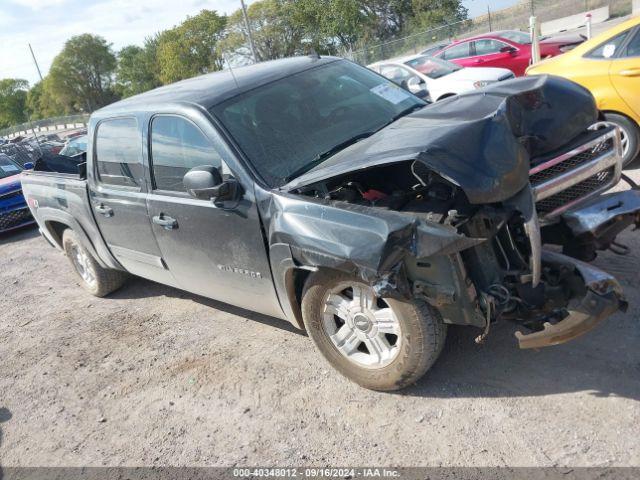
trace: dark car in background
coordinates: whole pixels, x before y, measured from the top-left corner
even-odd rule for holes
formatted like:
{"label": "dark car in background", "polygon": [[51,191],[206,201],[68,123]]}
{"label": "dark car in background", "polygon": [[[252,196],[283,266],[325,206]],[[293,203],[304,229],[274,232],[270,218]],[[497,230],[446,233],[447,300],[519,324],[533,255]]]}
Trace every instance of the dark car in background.
{"label": "dark car in background", "polygon": [[35,222],[30,213],[23,195],[20,179],[20,174],[23,170],[21,166],[9,158],[7,155],[0,153],[0,232],[9,231]]}

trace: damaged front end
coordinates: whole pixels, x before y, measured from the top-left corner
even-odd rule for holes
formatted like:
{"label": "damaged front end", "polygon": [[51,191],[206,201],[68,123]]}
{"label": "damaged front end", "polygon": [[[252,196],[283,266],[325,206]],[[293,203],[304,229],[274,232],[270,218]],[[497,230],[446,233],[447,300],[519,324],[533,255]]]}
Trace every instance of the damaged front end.
{"label": "damaged front end", "polygon": [[[516,80],[482,92],[458,96],[405,117],[379,133],[339,153],[326,164],[293,181],[265,200],[262,205],[276,287],[282,298],[295,299],[297,286],[292,271],[328,268],[349,272],[371,285],[381,297],[420,298],[437,308],[446,323],[475,326],[484,330],[477,340],[483,340],[496,320],[511,320],[529,331],[515,334],[521,348],[535,348],[566,342],[587,331],[618,310],[627,309],[621,286],[613,277],[570,256],[580,244],[585,252],[615,246],[615,236],[630,223],[640,224],[640,192],[600,195],[620,179],[620,138],[615,129],[597,124],[598,114],[591,96],[581,88],[553,78]],[[289,317],[299,317],[294,301],[284,307]],[[563,255],[542,247],[553,242],[564,247]],[[559,115],[559,102],[572,106]]]}

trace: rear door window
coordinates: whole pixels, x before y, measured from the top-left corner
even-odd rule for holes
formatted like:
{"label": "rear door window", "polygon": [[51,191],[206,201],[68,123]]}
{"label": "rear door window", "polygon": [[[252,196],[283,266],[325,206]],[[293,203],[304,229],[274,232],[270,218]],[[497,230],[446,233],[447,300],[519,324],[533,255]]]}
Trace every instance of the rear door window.
{"label": "rear door window", "polygon": [[626,46],[622,55],[624,57],[636,57],[640,56],[640,30],[638,30],[632,40]]}
{"label": "rear door window", "polygon": [[184,175],[191,169],[198,166],[213,166],[219,169],[222,167],[222,159],[212,143],[201,131],[197,126],[185,118],[173,115],[161,115],[154,118],[151,125],[151,166],[154,185],[154,189],[177,192],[186,192],[183,182]]}
{"label": "rear door window", "polygon": [[625,40],[629,32],[630,31],[626,31],[604,42],[597,47],[586,54],[585,56],[589,58],[600,59],[608,59],[618,55],[619,51]]}
{"label": "rear door window", "polygon": [[144,181],[144,174],[141,153],[141,136],[135,118],[116,118],[102,121],[98,124],[96,138],[96,159],[98,180],[103,184],[136,188],[140,188]]}

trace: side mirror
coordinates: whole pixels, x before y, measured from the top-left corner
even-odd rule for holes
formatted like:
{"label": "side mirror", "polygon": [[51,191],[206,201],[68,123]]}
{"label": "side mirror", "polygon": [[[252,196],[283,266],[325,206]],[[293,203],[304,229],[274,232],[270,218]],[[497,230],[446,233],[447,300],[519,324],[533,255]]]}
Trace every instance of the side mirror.
{"label": "side mirror", "polygon": [[410,78],[410,79],[406,81],[406,89],[412,93],[420,98],[428,98],[429,94],[425,81],[416,76]]}
{"label": "side mirror", "polygon": [[507,53],[512,54],[516,52],[517,51],[514,47],[510,46],[505,46],[501,48],[500,48],[499,52],[502,53]]}
{"label": "side mirror", "polygon": [[30,170],[34,169],[35,165],[33,162],[25,162],[23,166],[24,169],[26,170]]}
{"label": "side mirror", "polygon": [[199,199],[220,201],[232,199],[235,195],[236,189],[236,184],[235,180],[231,179],[224,181],[218,169],[212,166],[199,166],[193,168],[187,172],[183,178],[183,183],[188,193],[192,196]]}

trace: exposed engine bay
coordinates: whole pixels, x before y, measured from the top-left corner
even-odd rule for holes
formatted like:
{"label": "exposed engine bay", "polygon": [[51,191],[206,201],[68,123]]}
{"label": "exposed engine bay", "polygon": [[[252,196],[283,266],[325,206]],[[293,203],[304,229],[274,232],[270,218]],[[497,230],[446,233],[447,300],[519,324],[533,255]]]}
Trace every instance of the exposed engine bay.
{"label": "exposed engine bay", "polygon": [[627,308],[620,285],[612,276],[582,262],[594,260],[597,250],[610,249],[625,253],[615,240],[617,234],[631,225],[640,226],[640,190],[605,193],[621,180],[621,144],[618,130],[601,121],[592,96],[580,86],[551,77],[521,79],[445,100],[402,118],[370,138],[364,139],[282,188],[285,192],[312,200],[303,205],[292,199],[283,200],[274,214],[272,242],[297,243],[291,248],[298,263],[315,267],[328,266],[357,273],[383,295],[422,298],[438,309],[446,323],[472,325],[483,329],[479,342],[488,334],[491,323],[499,319],[512,320],[531,333],[517,335],[521,348],[532,348],[564,342],[580,335],[617,310]]}
{"label": "exposed engine bay", "polygon": [[[575,262],[561,254],[541,251],[542,238],[531,187],[527,186],[520,194],[501,202],[485,205],[472,205],[461,188],[417,162],[409,161],[350,173],[301,188],[297,193],[337,205],[344,202],[379,209],[408,213],[424,220],[453,228],[457,233],[469,238],[484,239],[482,243],[447,256],[404,260],[413,295],[422,296],[441,311],[446,321],[457,324],[469,324],[485,329],[476,340],[480,341],[488,334],[490,323],[500,319],[514,321],[532,333],[528,335],[517,333],[521,348],[533,348],[566,341],[584,332],[585,325],[576,325],[575,318],[597,311],[600,320],[620,308],[626,308],[621,289],[615,279],[584,264]],[[575,238],[569,234],[565,250],[576,251]],[[551,235],[550,240],[558,244],[558,239]],[[589,290],[593,288],[599,291],[596,296]],[[588,284],[593,277],[597,282]],[[589,328],[598,324],[592,321]]]}

